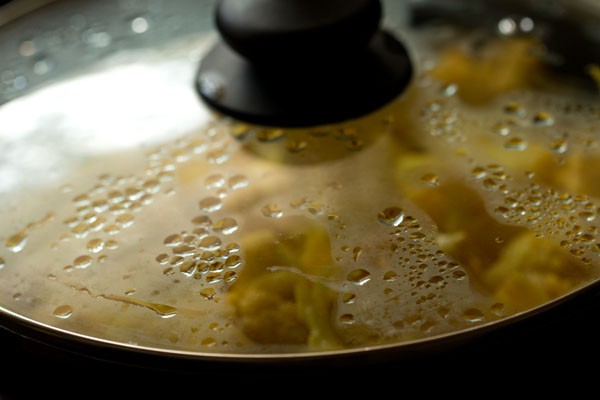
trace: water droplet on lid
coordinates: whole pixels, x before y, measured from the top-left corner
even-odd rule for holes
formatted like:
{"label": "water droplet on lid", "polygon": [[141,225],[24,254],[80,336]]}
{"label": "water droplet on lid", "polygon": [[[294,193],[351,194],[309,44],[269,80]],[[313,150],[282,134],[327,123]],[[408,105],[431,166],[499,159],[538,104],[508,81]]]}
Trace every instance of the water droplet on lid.
{"label": "water droplet on lid", "polygon": [[209,227],[212,225],[212,221],[211,220],[208,216],[202,215],[201,215],[193,218],[191,221],[194,225],[197,225],[205,227]]}
{"label": "water droplet on lid", "polygon": [[200,291],[200,295],[204,298],[208,300],[212,300],[216,294],[216,290],[213,288],[205,288]]}
{"label": "water droplet on lid", "polygon": [[260,209],[263,216],[270,218],[281,218],[283,215],[283,210],[276,204],[273,203],[271,204],[266,205]]}
{"label": "water droplet on lid", "polygon": [[201,239],[199,243],[198,242],[198,247],[205,250],[215,250],[220,247],[221,243],[221,241],[218,237],[212,236],[208,236],[202,239]]}
{"label": "water droplet on lid", "polygon": [[222,175],[218,174],[213,174],[215,175],[211,175],[205,179],[205,187],[208,189],[220,188],[224,186],[225,184],[225,179]]}
{"label": "water droplet on lid", "polygon": [[404,219],[404,210],[399,207],[388,207],[378,214],[378,219],[382,224],[390,226],[397,226],[401,224]]}
{"label": "water droplet on lid", "polygon": [[110,250],[114,250],[118,248],[119,246],[118,242],[115,240],[109,240],[105,242],[105,248],[109,249]]}
{"label": "water droplet on lid", "polygon": [[304,140],[296,139],[290,139],[289,141],[288,139],[286,146],[287,150],[291,153],[297,153],[301,152],[307,148],[308,146],[308,142]]}
{"label": "water droplet on lid", "polygon": [[347,280],[357,285],[363,285],[369,281],[370,281],[371,277],[371,273],[368,271],[364,269],[357,269],[350,271],[346,277]]}
{"label": "water droplet on lid", "polygon": [[23,250],[28,240],[28,236],[27,231],[23,230],[9,237],[5,242],[5,246],[12,252],[17,253]]}
{"label": "water droplet on lid", "polygon": [[165,253],[164,253],[157,255],[155,259],[157,262],[158,263],[162,265],[167,264],[169,260],[169,255]]}
{"label": "water droplet on lid", "polygon": [[358,247],[354,247],[352,252],[353,256],[353,261],[356,262],[357,262],[359,258],[362,253],[362,248],[357,246]]}
{"label": "water droplet on lid", "polygon": [[550,126],[554,124],[554,119],[552,115],[550,113],[542,111],[534,115],[533,120],[534,124],[537,126]]}
{"label": "water droplet on lid", "polygon": [[461,280],[465,279],[467,275],[464,271],[460,270],[456,270],[452,272],[452,277],[457,280]]}
{"label": "water droplet on lid", "polygon": [[179,234],[173,234],[168,236],[163,240],[163,244],[167,246],[171,246],[171,247],[180,245],[182,242],[182,236]]}
{"label": "water droplet on lid", "polygon": [[224,265],[226,267],[232,269],[239,267],[241,265],[242,261],[241,257],[240,257],[236,255],[231,255],[225,260]]}
{"label": "water droplet on lid", "polygon": [[143,17],[135,17],[131,22],[131,30],[135,33],[139,34],[144,33],[149,29],[149,23],[147,19]]}
{"label": "water droplet on lid", "polygon": [[231,243],[226,246],[226,251],[227,249],[228,253],[235,253],[240,251],[240,247],[239,244],[235,243]]}
{"label": "water droplet on lid", "polygon": [[388,271],[384,273],[383,278],[386,281],[393,281],[399,278],[399,275],[394,271]]}
{"label": "water droplet on lid", "polygon": [[175,254],[183,257],[190,256],[194,254],[196,249],[195,246],[185,245],[179,245],[181,246],[176,246],[172,248],[173,254]]}
{"label": "water droplet on lid", "polygon": [[342,296],[342,302],[345,304],[350,304],[354,303],[356,299],[356,295],[353,293],[344,293]]}
{"label": "water droplet on lid", "polygon": [[71,306],[67,305],[62,305],[60,306],[59,306],[54,310],[53,315],[59,318],[65,319],[70,317],[72,314],[73,310]]}
{"label": "water droplet on lid", "polygon": [[256,132],[256,139],[262,142],[273,142],[281,139],[286,136],[285,135],[285,131],[281,129],[260,129],[260,130]]}
{"label": "water droplet on lid", "polygon": [[5,260],[4,259],[0,257],[0,270],[4,268],[6,264]]}
{"label": "water droplet on lid", "polygon": [[206,197],[199,202],[199,206],[202,211],[207,212],[212,212],[221,209],[222,205],[221,199],[217,197]]}
{"label": "water droplet on lid", "polygon": [[185,275],[190,276],[195,272],[196,267],[196,263],[191,260],[187,260],[189,261],[184,261],[179,267],[181,273]]}
{"label": "water droplet on lid", "polygon": [[16,77],[15,78],[12,85],[15,90],[21,90],[25,89],[28,85],[28,81],[26,77],[22,75],[20,75]]}
{"label": "water droplet on lid", "polygon": [[350,314],[346,313],[348,314],[342,314],[339,319],[341,323],[346,324],[350,324],[354,323],[355,319],[353,314]]}
{"label": "water droplet on lid", "polygon": [[464,319],[469,322],[478,322],[483,320],[484,319],[484,315],[481,310],[480,310],[476,308],[469,308],[465,310],[464,310],[462,314],[463,319]]}
{"label": "water droplet on lid", "polygon": [[83,269],[88,267],[92,264],[92,260],[93,261],[91,257],[86,255],[82,255],[74,259],[73,263],[73,267],[80,269]]}
{"label": "water droplet on lid", "polygon": [[45,75],[51,71],[52,71],[54,67],[54,63],[50,60],[48,58],[44,58],[39,60],[34,63],[33,70],[36,75]]}
{"label": "water droplet on lid", "polygon": [[228,283],[232,282],[236,280],[238,276],[236,272],[229,270],[231,271],[226,271],[223,275],[223,277],[224,281]]}
{"label": "water droplet on lid", "polygon": [[504,112],[508,114],[512,114],[521,116],[525,114],[525,110],[524,109],[519,103],[515,102],[508,102],[504,107]]}
{"label": "water droplet on lid", "polygon": [[420,180],[423,185],[432,187],[439,186],[439,178],[436,174],[430,173],[426,173],[428,174],[423,175]]}
{"label": "water droplet on lid", "polygon": [[528,145],[526,141],[523,139],[518,137],[514,137],[507,140],[504,145],[504,148],[508,150],[518,151],[522,151],[526,149],[527,149]]}
{"label": "water droplet on lid", "polygon": [[503,123],[497,123],[492,127],[493,132],[502,136],[508,136],[510,133],[510,128],[507,124]]}
{"label": "water droplet on lid", "polygon": [[230,177],[228,181],[229,188],[233,190],[241,189],[246,187],[249,185],[249,181],[247,177],[243,175],[235,175],[231,177]]}
{"label": "water droplet on lid", "polygon": [[505,307],[503,303],[495,303],[490,306],[490,311],[494,314],[498,316],[502,316],[503,315],[505,311]]}
{"label": "water droplet on lid", "polygon": [[92,253],[97,253],[103,250],[105,245],[103,240],[98,238],[94,239],[92,239],[88,242],[86,246],[88,251]]}
{"label": "water droplet on lid", "polygon": [[134,221],[134,216],[131,214],[125,213],[127,214],[123,214],[116,217],[115,222],[122,228],[127,228],[133,225]]}
{"label": "water droplet on lid", "polygon": [[554,152],[558,154],[565,154],[568,149],[568,143],[566,140],[562,139],[557,139],[559,140],[555,140],[550,143],[550,149]]}
{"label": "water droplet on lid", "polygon": [[209,337],[202,339],[201,344],[202,346],[211,347],[215,346],[217,343],[217,342],[214,338],[210,337]]}
{"label": "water droplet on lid", "polygon": [[236,231],[239,227],[237,221],[233,218],[227,217],[219,220],[213,223],[212,228],[214,232],[221,234],[228,235]]}

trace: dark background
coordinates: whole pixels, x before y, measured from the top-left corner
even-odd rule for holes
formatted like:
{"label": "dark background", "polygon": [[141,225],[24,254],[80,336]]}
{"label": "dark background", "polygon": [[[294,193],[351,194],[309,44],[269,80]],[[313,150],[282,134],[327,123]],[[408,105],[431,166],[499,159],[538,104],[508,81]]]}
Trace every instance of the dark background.
{"label": "dark background", "polygon": [[0,400],[40,398],[188,398],[245,397],[260,398],[269,397],[286,398],[296,396],[315,398],[327,393],[335,394],[335,399],[375,397],[375,393],[382,393],[381,398],[437,398],[474,396],[484,398],[505,394],[510,398],[522,398],[525,393],[534,393],[533,398],[598,398],[600,342],[600,291],[591,290],[545,312],[461,343],[425,348],[415,352],[365,353],[359,357],[296,363],[247,363],[243,364],[145,358],[133,354],[113,353],[91,348],[56,348],[0,329]]}

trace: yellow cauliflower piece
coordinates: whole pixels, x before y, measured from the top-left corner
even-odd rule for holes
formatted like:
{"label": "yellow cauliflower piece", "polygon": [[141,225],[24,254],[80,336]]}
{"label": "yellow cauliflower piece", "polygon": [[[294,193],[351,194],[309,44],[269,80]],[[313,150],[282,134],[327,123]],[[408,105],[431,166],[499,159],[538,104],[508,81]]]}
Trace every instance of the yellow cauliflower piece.
{"label": "yellow cauliflower piece", "polygon": [[[252,233],[242,241],[242,245],[245,252],[245,266],[239,278],[229,291],[228,298],[235,308],[242,331],[251,339],[259,343],[282,344],[306,344],[311,349],[337,348],[341,346],[333,326],[331,317],[337,296],[336,292],[320,283],[318,279],[325,279],[333,273],[334,269],[329,246],[329,239],[325,231],[313,225],[306,226],[306,221],[294,219],[288,225],[301,233],[286,232],[285,225],[283,230],[267,229]],[[302,229],[297,227],[305,225]]]}

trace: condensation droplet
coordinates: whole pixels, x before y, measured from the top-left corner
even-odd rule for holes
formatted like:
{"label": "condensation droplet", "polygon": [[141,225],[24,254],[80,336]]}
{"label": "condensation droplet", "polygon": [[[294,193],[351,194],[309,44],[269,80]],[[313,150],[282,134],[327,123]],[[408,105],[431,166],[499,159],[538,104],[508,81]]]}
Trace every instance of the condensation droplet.
{"label": "condensation droplet", "polygon": [[208,338],[204,338],[201,342],[201,345],[207,347],[212,347],[216,345],[217,343],[217,342],[214,338],[210,337],[206,337]]}
{"label": "condensation droplet", "polygon": [[199,243],[198,242],[198,247],[205,250],[214,250],[218,249],[221,244],[221,240],[217,237],[213,236],[208,236],[202,239],[201,239]]}
{"label": "condensation droplet", "polygon": [[202,211],[207,212],[212,212],[221,209],[222,205],[222,200],[217,197],[206,197],[199,202],[199,206]]}
{"label": "condensation droplet", "polygon": [[133,215],[126,213],[116,217],[115,222],[122,228],[127,228],[131,226],[132,226],[135,221]]}
{"label": "condensation droplet", "polygon": [[105,242],[105,248],[109,249],[110,250],[114,250],[118,248],[119,246],[118,242],[115,240],[109,240]]}
{"label": "condensation droplet", "polygon": [[563,154],[567,152],[568,148],[568,143],[566,140],[562,139],[558,139],[551,142],[550,143],[550,149],[554,152],[558,154]]}
{"label": "condensation droplet", "polygon": [[234,218],[227,217],[219,220],[213,223],[212,227],[213,231],[220,234],[227,235],[231,234],[237,230],[239,226],[237,222]]}
{"label": "condensation droplet", "polygon": [[505,307],[503,303],[495,303],[490,306],[490,311],[494,314],[498,316],[502,316],[503,315],[505,311]]}
{"label": "condensation droplet", "polygon": [[98,238],[94,239],[92,239],[88,242],[86,246],[88,251],[92,253],[96,253],[101,252],[104,248],[105,244],[103,240]]}
{"label": "condensation droplet", "polygon": [[284,130],[280,129],[261,129],[257,132],[256,133],[256,137],[258,141],[265,142],[273,142],[282,139],[285,135],[285,134]]}
{"label": "condensation droplet", "polygon": [[508,136],[510,133],[510,129],[508,125],[504,123],[498,123],[494,125],[492,129],[494,133],[498,134],[502,136]]}
{"label": "condensation droplet", "polygon": [[550,126],[554,124],[554,119],[552,115],[550,113],[542,111],[534,115],[533,119],[533,123],[537,126]]}
{"label": "condensation droplet", "polygon": [[142,17],[135,17],[131,22],[131,30],[135,33],[139,34],[144,33],[149,29],[149,23],[147,19]]}
{"label": "condensation droplet", "polygon": [[397,226],[401,224],[404,219],[404,209],[397,207],[388,207],[378,214],[378,220],[385,225],[392,226]]}
{"label": "condensation droplet", "polygon": [[262,207],[261,212],[263,216],[270,218],[281,218],[283,215],[283,210],[276,204],[269,204]]}
{"label": "condensation droplet", "polygon": [[71,306],[67,305],[62,305],[60,306],[59,306],[54,310],[53,315],[59,318],[65,319],[70,317],[72,314],[73,310]]}
{"label": "condensation droplet", "polygon": [[86,255],[82,255],[74,259],[73,264],[74,267],[79,269],[83,269],[88,267],[92,264],[92,260],[93,261],[91,257]]}
{"label": "condensation droplet", "polygon": [[5,246],[12,252],[17,253],[23,250],[28,240],[28,236],[27,231],[23,230],[15,234],[8,238],[5,242]]}
{"label": "condensation droplet", "polygon": [[188,245],[179,245],[181,246],[176,246],[172,248],[173,254],[178,255],[184,257],[193,255],[195,253],[196,247]]}
{"label": "condensation droplet", "polygon": [[515,151],[522,151],[526,150],[528,146],[527,142],[523,139],[518,137],[514,137],[509,139],[505,142],[504,147],[505,149]]}
{"label": "condensation droplet", "polygon": [[247,177],[243,175],[235,175],[230,177],[228,181],[228,185],[230,189],[235,190],[241,189],[246,187],[249,185],[249,181]]}
{"label": "condensation droplet", "polygon": [[521,116],[525,115],[525,111],[521,104],[518,103],[513,101],[508,103],[504,106],[504,112],[508,114],[518,115]]}
{"label": "condensation droplet", "polygon": [[346,277],[347,280],[357,285],[363,285],[369,281],[370,281],[371,277],[371,273],[368,271],[364,269],[357,269],[350,271]]}
{"label": "condensation droplet", "polygon": [[227,271],[223,274],[223,278],[225,282],[229,283],[235,281],[237,278],[238,277],[236,272],[234,271]]}
{"label": "condensation droplet", "polygon": [[189,261],[184,261],[179,267],[180,272],[185,275],[190,276],[194,273],[196,267],[196,263],[191,260],[187,260]]}
{"label": "condensation droplet", "polygon": [[155,259],[157,262],[158,263],[162,265],[167,264],[169,260],[169,255],[165,253],[164,253],[157,255]]}
{"label": "condensation droplet", "polygon": [[200,295],[204,298],[208,300],[212,300],[216,294],[217,293],[215,289],[213,288],[205,288],[200,291]]}
{"label": "condensation droplet", "polygon": [[6,264],[5,260],[4,259],[0,257],[0,270],[4,268]]}
{"label": "condensation droplet", "polygon": [[172,234],[168,236],[163,240],[163,244],[167,246],[172,247],[178,246],[182,244],[182,236],[179,234]]}
{"label": "condensation droplet", "polygon": [[456,270],[452,272],[452,277],[457,280],[461,280],[465,279],[467,275],[464,271],[460,270]]}
{"label": "condensation droplet", "polygon": [[222,175],[218,174],[208,176],[205,180],[205,187],[208,189],[221,188],[225,186],[225,179]]}
{"label": "condensation droplet", "polygon": [[386,281],[393,281],[399,278],[399,275],[394,271],[388,271],[384,273],[383,278]]}
{"label": "condensation droplet", "polygon": [[344,293],[342,296],[342,300],[344,304],[351,304],[355,302],[356,296],[354,293]]}
{"label": "condensation droplet", "polygon": [[239,267],[241,265],[242,261],[241,257],[240,257],[236,255],[231,255],[225,260],[224,265],[226,267],[232,269]]}
{"label": "condensation droplet", "polygon": [[353,314],[349,314],[347,312],[346,314],[342,314],[339,319],[341,323],[346,324],[350,324],[354,323],[355,319]]}
{"label": "condensation droplet", "polygon": [[430,173],[426,173],[428,174],[423,175],[420,180],[422,184],[426,186],[435,187],[439,185],[439,178],[436,174]]}
{"label": "condensation droplet", "polygon": [[362,248],[357,246],[358,247],[354,247],[352,252],[353,256],[353,261],[356,262],[357,262],[359,258],[362,253]]}
{"label": "condensation droplet", "polygon": [[308,142],[304,140],[296,139],[290,139],[289,141],[288,139],[286,146],[287,150],[291,153],[299,153],[306,149],[308,146]]}
{"label": "condensation droplet", "polygon": [[480,310],[476,308],[469,308],[465,310],[464,310],[462,314],[463,319],[469,322],[478,322],[483,320],[484,319],[484,315],[481,310]]}

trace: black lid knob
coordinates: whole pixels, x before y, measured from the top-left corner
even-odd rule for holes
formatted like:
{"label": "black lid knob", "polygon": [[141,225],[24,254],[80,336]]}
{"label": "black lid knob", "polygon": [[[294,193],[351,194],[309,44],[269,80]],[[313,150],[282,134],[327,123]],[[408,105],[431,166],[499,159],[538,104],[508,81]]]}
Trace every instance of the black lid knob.
{"label": "black lid knob", "polygon": [[317,57],[331,57],[365,47],[377,31],[381,17],[381,6],[379,1],[365,0],[224,0],[219,3],[216,14],[216,24],[223,39],[232,49],[253,62],[267,63],[275,59],[296,62],[300,62]]}
{"label": "black lid knob", "polygon": [[245,121],[266,125],[287,126],[306,126],[337,122],[359,116],[375,110],[396,97],[410,81],[412,70],[408,54],[404,46],[391,35],[379,29],[382,10],[380,0],[221,0],[216,7],[216,24],[222,38],[203,59],[197,76],[197,89],[204,100],[219,111]]}

